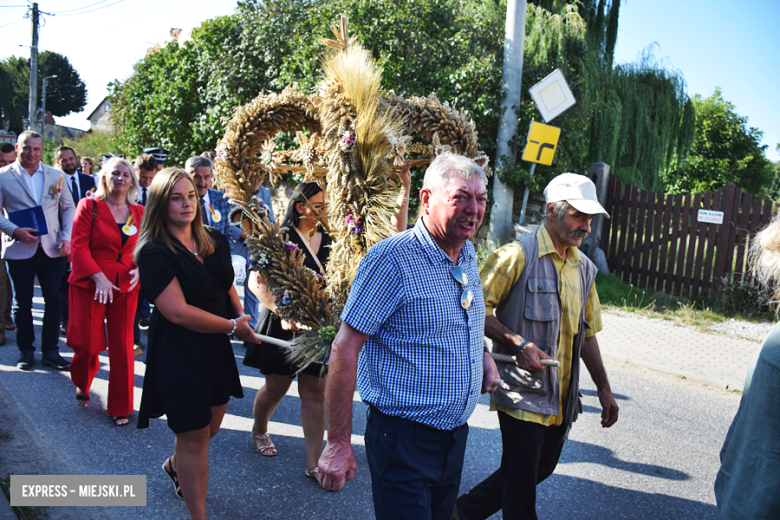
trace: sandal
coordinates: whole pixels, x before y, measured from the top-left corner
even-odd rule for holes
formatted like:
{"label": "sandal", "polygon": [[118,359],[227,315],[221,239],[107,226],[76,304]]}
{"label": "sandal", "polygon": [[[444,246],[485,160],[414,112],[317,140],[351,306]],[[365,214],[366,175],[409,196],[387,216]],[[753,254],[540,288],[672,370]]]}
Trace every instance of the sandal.
{"label": "sandal", "polygon": [[90,399],[89,397],[81,394],[76,394],[76,401],[78,406],[81,407],[88,407]]}
{"label": "sandal", "polygon": [[173,483],[175,492],[178,497],[183,499],[183,495],[181,489],[178,479],[177,474],[174,470],[172,464],[172,458],[170,457],[162,464],[162,468],[166,474],[170,478]]}
{"label": "sandal", "polygon": [[113,423],[117,426],[125,426],[130,423],[128,417],[120,416],[112,416]]}
{"label": "sandal", "polygon": [[323,479],[324,477],[319,468],[320,467],[316,467],[312,469],[305,469],[305,476],[312,479],[316,480],[320,487],[323,487]]}
{"label": "sandal", "polygon": [[271,457],[275,456],[279,453],[267,432],[263,434],[253,434],[253,438],[256,445],[257,451],[262,455],[267,457]]}

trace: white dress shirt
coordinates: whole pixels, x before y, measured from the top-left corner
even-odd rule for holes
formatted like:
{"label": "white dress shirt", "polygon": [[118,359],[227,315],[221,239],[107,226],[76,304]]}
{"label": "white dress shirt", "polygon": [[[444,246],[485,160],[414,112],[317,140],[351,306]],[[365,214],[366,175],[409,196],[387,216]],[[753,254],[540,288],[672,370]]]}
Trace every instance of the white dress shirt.
{"label": "white dress shirt", "polygon": [[40,206],[42,202],[44,187],[44,174],[42,164],[39,162],[36,170],[33,175],[29,175],[29,172],[20,164],[20,166],[29,185],[34,198]]}

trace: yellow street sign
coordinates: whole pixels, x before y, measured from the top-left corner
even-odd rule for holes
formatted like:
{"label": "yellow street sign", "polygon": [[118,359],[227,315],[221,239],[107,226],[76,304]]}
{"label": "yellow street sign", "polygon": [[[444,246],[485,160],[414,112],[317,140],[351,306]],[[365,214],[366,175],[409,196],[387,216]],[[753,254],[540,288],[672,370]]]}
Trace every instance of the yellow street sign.
{"label": "yellow street sign", "polygon": [[560,128],[532,121],[529,131],[526,145],[523,153],[522,160],[545,165],[551,165],[554,157],[561,131]]}

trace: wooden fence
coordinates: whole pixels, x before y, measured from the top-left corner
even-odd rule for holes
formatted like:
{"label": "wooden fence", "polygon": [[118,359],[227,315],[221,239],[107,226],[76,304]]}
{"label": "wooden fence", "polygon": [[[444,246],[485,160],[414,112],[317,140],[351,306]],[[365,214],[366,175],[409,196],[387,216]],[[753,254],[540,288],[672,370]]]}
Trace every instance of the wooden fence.
{"label": "wooden fence", "polygon": [[[733,184],[712,192],[682,195],[658,194],[631,186],[611,176],[608,183],[607,210],[612,218],[605,221],[601,247],[605,252],[610,270],[625,282],[640,287],[688,297],[716,297],[722,278],[740,275],[747,270],[747,252],[750,236],[769,222],[775,209],[774,201],[744,192]],[[699,222],[699,210],[723,211],[723,224]]]}

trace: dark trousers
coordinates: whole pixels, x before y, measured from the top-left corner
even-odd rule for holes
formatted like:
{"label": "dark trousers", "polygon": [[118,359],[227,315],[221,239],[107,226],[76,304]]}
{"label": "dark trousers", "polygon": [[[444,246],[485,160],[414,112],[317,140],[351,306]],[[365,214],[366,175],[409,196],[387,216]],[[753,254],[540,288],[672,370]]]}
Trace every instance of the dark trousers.
{"label": "dark trousers", "polygon": [[371,407],[369,411],[365,437],[366,452],[371,475],[376,520],[450,520],[459,488],[468,434],[468,424],[449,431],[440,430],[405,419],[386,415]]}
{"label": "dark trousers", "polygon": [[44,300],[44,312],[42,332],[41,350],[43,357],[58,354],[58,347],[59,329],[61,314],[61,304],[60,283],[67,266],[67,261],[65,257],[50,258],[40,246],[31,258],[22,260],[7,260],[8,269],[12,284],[14,296],[14,319],[17,329],[16,340],[19,351],[34,350],[33,343],[35,339],[32,314],[32,303],[34,291],[34,280],[37,275]]}
{"label": "dark trousers", "polygon": [[536,486],[552,474],[558,462],[564,442],[566,426],[555,426],[547,427],[534,423],[518,420],[502,412],[498,412],[502,438],[503,451],[500,468],[466,494],[457,499],[457,509],[460,520],[483,520],[501,510],[504,520],[536,520]]}

